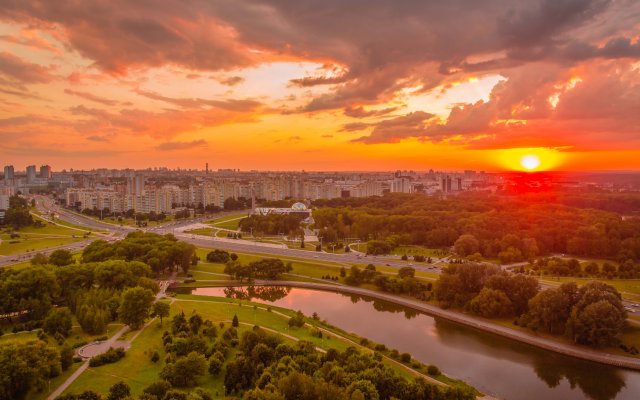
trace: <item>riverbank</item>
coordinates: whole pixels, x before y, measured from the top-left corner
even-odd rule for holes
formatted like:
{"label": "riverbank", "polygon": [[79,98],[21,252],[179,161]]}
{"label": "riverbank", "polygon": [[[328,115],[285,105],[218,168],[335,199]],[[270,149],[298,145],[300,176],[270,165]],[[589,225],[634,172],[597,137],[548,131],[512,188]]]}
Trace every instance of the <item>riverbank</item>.
{"label": "riverbank", "polygon": [[[436,306],[386,293],[379,292],[357,287],[307,282],[285,281],[256,281],[251,284],[257,286],[282,286],[313,289],[360,295],[386,301],[413,309],[435,317],[439,317],[457,323],[550,351],[568,356],[598,363],[640,371],[640,359],[636,359],[598,351],[581,346],[564,343],[526,332],[519,331],[454,311],[442,309]],[[248,286],[247,283],[241,283],[230,281],[219,286]]]}

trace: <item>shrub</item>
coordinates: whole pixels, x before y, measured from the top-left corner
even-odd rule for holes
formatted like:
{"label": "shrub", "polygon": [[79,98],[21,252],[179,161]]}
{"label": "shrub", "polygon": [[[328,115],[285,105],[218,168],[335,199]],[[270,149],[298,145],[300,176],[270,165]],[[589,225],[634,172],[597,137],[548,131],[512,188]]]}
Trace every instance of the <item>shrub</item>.
{"label": "shrub", "polygon": [[90,360],[89,365],[91,367],[97,367],[105,364],[114,363],[122,359],[125,355],[125,350],[121,348],[112,348],[110,347],[105,353],[95,356]]}
{"label": "shrub", "polygon": [[429,365],[427,369],[427,373],[432,376],[436,376],[441,374],[441,372],[437,366],[433,365]]}

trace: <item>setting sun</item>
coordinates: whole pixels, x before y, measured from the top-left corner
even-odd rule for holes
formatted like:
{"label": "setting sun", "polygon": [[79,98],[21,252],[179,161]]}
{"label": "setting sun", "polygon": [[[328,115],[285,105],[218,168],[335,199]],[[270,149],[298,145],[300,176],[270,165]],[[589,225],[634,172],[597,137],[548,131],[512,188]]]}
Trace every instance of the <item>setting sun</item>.
{"label": "setting sun", "polygon": [[506,170],[533,171],[546,171],[555,169],[564,164],[565,156],[563,153],[555,149],[537,147],[539,148],[528,148],[506,149],[499,151],[499,162]]}
{"label": "setting sun", "polygon": [[525,155],[520,159],[520,163],[522,167],[523,167],[527,170],[534,170],[538,168],[540,166],[541,162],[539,157],[535,155]]}

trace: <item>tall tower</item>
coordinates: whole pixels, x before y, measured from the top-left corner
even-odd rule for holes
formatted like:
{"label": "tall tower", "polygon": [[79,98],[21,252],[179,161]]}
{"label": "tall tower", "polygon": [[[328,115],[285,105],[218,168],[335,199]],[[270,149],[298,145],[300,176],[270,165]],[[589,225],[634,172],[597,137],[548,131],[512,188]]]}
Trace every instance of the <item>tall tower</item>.
{"label": "tall tower", "polygon": [[205,167],[205,173],[208,174],[209,172],[208,162],[207,164],[206,162]]}

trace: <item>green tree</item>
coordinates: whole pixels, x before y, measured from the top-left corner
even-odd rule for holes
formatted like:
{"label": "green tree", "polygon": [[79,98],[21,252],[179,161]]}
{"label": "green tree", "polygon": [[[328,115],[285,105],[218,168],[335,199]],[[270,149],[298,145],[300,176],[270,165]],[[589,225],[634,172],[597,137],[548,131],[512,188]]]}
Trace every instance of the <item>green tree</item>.
{"label": "green tree", "polygon": [[207,363],[204,355],[192,352],[185,357],[180,357],[173,363],[167,364],[160,374],[160,378],[164,379],[176,387],[187,387],[196,385],[199,377],[204,375],[207,368]]}
{"label": "green tree", "polygon": [[411,278],[415,277],[415,269],[411,267],[401,267],[398,271],[398,277],[403,278]]}
{"label": "green tree", "polygon": [[148,315],[155,299],[154,295],[150,290],[139,287],[135,287],[124,290],[122,297],[122,302],[118,311],[119,318],[126,324],[131,326],[132,329],[137,329],[141,327]]}
{"label": "green tree", "polygon": [[12,343],[0,345],[0,399],[23,400],[30,389],[44,389],[47,380],[59,375],[61,371],[59,352],[42,341],[32,341],[25,343]]}
{"label": "green tree", "polygon": [[106,400],[124,400],[130,396],[130,388],[124,381],[120,381],[111,386],[108,394]]}
{"label": "green tree", "polygon": [[239,320],[236,314],[234,314],[234,316],[232,320],[232,327],[239,327]]}
{"label": "green tree", "polygon": [[590,345],[601,346],[612,345],[616,343],[616,337],[624,326],[626,318],[626,313],[622,313],[611,303],[605,300],[600,301],[590,304],[580,310],[575,307],[569,321],[569,328],[575,342]]}
{"label": "green tree", "polygon": [[480,246],[479,242],[476,237],[470,234],[464,234],[459,237],[454,244],[454,248],[457,254],[463,257],[473,254],[478,252]]}
{"label": "green tree", "polygon": [[52,252],[49,256],[48,263],[58,266],[65,266],[73,263],[74,262],[72,253],[69,251],[64,249],[60,249]]}
{"label": "green tree", "polygon": [[66,371],[73,363],[74,351],[70,346],[66,345],[65,345],[61,348],[60,353],[60,355],[61,367],[63,371]]}
{"label": "green tree", "polygon": [[45,332],[51,335],[60,334],[65,337],[68,337],[71,331],[72,325],[72,315],[68,308],[64,307],[59,308],[54,308],[50,310],[45,319],[43,324],[43,328]]}
{"label": "green tree", "polygon": [[160,318],[161,326],[163,321],[163,317],[168,317],[170,312],[170,306],[167,302],[158,301],[153,304],[152,311],[152,316],[154,316]]}
{"label": "green tree", "polygon": [[579,288],[578,293],[579,299],[573,308],[567,323],[566,334],[577,343],[599,346],[615,344],[616,337],[623,327],[627,317],[626,311],[622,303],[620,293],[613,287],[602,282],[594,281]]}
{"label": "green tree", "polygon": [[45,254],[41,253],[37,253],[32,257],[30,261],[31,265],[44,265],[48,264],[49,260],[47,256]]}
{"label": "green tree", "polygon": [[469,308],[475,313],[487,318],[502,317],[506,317],[512,315],[514,311],[512,302],[504,292],[500,290],[487,288],[483,288],[480,292],[470,303]]}

